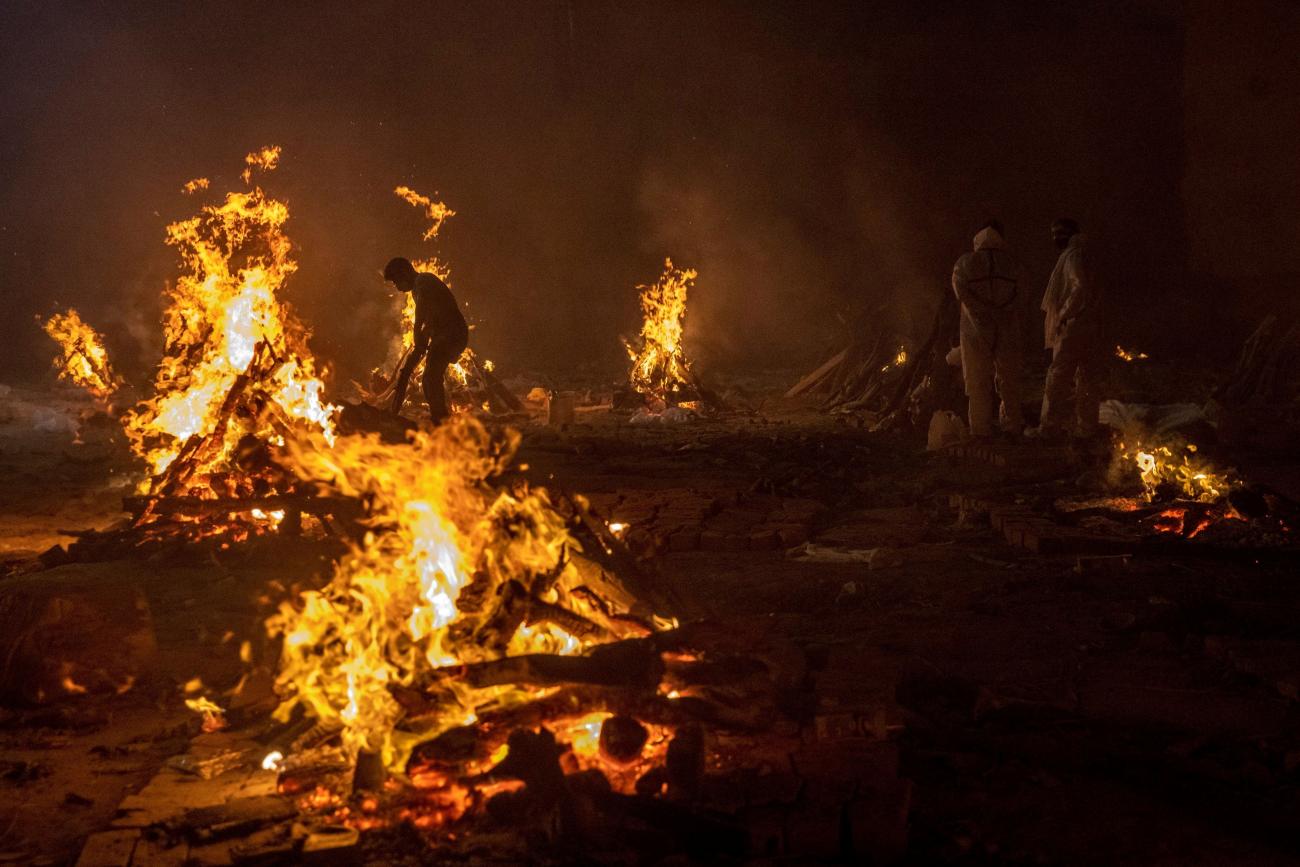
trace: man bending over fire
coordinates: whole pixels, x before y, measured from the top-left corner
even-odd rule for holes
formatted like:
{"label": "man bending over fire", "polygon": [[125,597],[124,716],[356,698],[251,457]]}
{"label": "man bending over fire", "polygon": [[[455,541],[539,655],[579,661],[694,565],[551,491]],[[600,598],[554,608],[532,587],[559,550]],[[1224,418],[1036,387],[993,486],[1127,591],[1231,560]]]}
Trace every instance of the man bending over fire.
{"label": "man bending over fire", "polygon": [[422,387],[433,421],[437,424],[449,416],[444,385],[444,375],[447,367],[457,359],[467,346],[468,326],[450,289],[434,274],[417,272],[408,258],[396,257],[389,261],[384,270],[383,278],[404,292],[414,292],[416,308],[413,329],[412,349],[403,364],[395,385],[392,410],[396,415],[401,413],[409,380],[421,360],[426,360]]}

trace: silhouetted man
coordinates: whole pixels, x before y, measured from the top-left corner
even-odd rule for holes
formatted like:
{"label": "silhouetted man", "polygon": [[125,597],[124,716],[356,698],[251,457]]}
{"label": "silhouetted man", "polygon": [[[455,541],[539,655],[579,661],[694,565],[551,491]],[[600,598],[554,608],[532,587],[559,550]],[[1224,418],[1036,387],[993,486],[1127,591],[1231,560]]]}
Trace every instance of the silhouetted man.
{"label": "silhouetted man", "polygon": [[409,380],[422,358],[426,361],[422,387],[434,423],[440,422],[449,416],[443,379],[447,367],[459,357],[467,345],[468,326],[453,295],[445,283],[434,274],[417,272],[408,258],[396,257],[389,261],[384,270],[384,279],[404,292],[414,292],[416,305],[412,350],[403,365],[396,382],[392,410],[396,415],[401,413]]}

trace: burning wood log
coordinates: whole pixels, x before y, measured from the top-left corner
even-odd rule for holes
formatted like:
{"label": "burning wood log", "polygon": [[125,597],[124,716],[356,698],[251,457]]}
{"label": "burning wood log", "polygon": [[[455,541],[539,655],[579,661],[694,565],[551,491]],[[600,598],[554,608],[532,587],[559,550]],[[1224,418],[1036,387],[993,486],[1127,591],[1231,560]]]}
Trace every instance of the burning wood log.
{"label": "burning wood log", "polygon": [[305,494],[281,494],[250,498],[236,498],[226,497],[209,499],[196,497],[167,497],[152,495],[131,496],[123,499],[123,509],[137,516],[146,511],[156,515],[185,515],[190,516],[247,512],[257,509],[266,512],[294,510],[317,515],[337,515],[351,518],[360,516],[365,508],[359,500],[343,497],[316,496]]}
{"label": "burning wood log", "polygon": [[[695,723],[702,723],[733,731],[764,731],[777,719],[770,705],[738,703],[726,706],[695,696],[670,697],[635,687],[581,685],[565,687],[543,697],[507,708],[482,710],[474,723],[449,729],[420,744],[412,751],[409,767],[414,768],[426,763],[441,767],[474,766],[493,754],[513,731],[554,725],[559,721],[600,713],[632,718],[640,723],[675,728]],[[420,721],[436,713],[440,701],[425,692],[401,689],[393,692],[407,712],[405,724],[417,731]]]}
{"label": "burning wood log", "polygon": [[417,684],[423,689],[435,689],[450,682],[460,682],[476,688],[504,685],[533,686],[547,686],[570,684],[656,688],[664,673],[663,661],[653,643],[647,639],[631,639],[595,647],[588,656],[563,656],[543,654],[512,656],[452,668],[434,669]]}

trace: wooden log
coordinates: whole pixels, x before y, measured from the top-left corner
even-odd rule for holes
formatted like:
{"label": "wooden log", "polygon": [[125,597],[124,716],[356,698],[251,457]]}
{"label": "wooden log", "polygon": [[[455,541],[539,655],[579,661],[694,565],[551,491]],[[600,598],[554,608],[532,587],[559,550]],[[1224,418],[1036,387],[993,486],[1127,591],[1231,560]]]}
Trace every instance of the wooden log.
{"label": "wooden log", "polygon": [[523,412],[525,408],[521,400],[508,389],[504,385],[492,372],[481,368],[475,360],[474,365],[478,370],[490,396],[494,402],[499,402],[508,412]]}
{"label": "wooden log", "polygon": [[844,349],[834,355],[815,370],[805,376],[789,389],[784,395],[786,399],[797,397],[815,390],[824,383],[845,360],[847,356],[848,350]]}
{"label": "wooden log", "polygon": [[409,433],[418,428],[417,424],[403,417],[364,403],[351,403],[345,402],[338,420],[338,426],[341,433],[378,433],[383,441],[389,443],[400,443],[405,441]]}
{"label": "wooden log", "polygon": [[527,612],[525,620],[529,625],[537,623],[548,623],[557,626],[578,639],[585,640],[607,637],[611,634],[608,629],[584,617],[561,606],[533,597],[528,600]]}
{"label": "wooden log", "polygon": [[345,497],[322,497],[299,494],[283,494],[249,498],[227,497],[210,499],[197,497],[171,497],[147,495],[126,497],[122,501],[124,510],[138,516],[147,512],[152,515],[200,515],[249,512],[254,509],[265,511],[294,510],[314,515],[359,516],[364,512],[364,506],[359,500]]}
{"label": "wooden log", "polygon": [[[775,718],[770,709],[744,705],[724,707],[700,697],[671,698],[639,688],[582,685],[562,688],[544,697],[507,708],[481,711],[475,723],[446,730],[414,747],[409,767],[425,764],[454,768],[481,763],[505,742],[509,733],[518,729],[533,729],[599,712],[630,717],[643,723],[674,728],[698,722],[727,730],[756,732],[769,728]],[[392,693],[406,711],[404,726],[418,730],[420,720],[444,713],[447,705],[432,699],[428,694],[409,689],[391,689]]]}
{"label": "wooden log", "polygon": [[666,582],[656,581],[626,547],[591,510],[584,499],[558,495],[553,498],[553,506],[568,519],[569,532],[582,547],[582,554],[571,554],[577,582],[561,587],[570,592],[584,585],[619,609],[647,623],[652,616],[672,617],[681,615],[687,610],[684,601]]}
{"label": "wooden log", "polygon": [[547,654],[530,654],[506,657],[455,667],[436,669],[419,680],[418,686],[428,689],[455,682],[478,688],[503,685],[536,686],[550,686],[566,684],[637,687],[653,690],[657,687],[664,673],[664,664],[652,641],[637,638],[598,646],[585,656],[563,656]]}

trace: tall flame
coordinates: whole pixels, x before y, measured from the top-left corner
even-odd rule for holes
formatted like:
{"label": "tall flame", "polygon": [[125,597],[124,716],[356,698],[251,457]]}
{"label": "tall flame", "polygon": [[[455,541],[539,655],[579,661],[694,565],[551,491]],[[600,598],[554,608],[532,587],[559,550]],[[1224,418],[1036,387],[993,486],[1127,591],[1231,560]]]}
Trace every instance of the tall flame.
{"label": "tall flame", "polygon": [[694,269],[676,269],[670,259],[665,259],[665,271],[654,284],[638,286],[643,317],[640,348],[627,347],[632,363],[629,380],[637,392],[663,398],[691,382],[689,363],[683,350],[682,341],[687,295],[698,274]]}
{"label": "tall flame", "polygon": [[62,355],[54,361],[59,377],[73,382],[87,391],[100,402],[107,401],[123,384],[112,368],[101,337],[95,330],[85,323],[74,308],[66,312],[53,315],[43,326],[47,334],[59,344]]}
{"label": "tall flame", "polygon": [[[562,630],[542,624],[524,627],[517,620],[499,635],[492,625],[512,582],[536,592],[539,576],[556,576],[545,592],[561,594],[575,571],[566,554],[580,550],[543,492],[507,493],[492,489],[484,482],[508,465],[519,435],[498,442],[472,417],[462,416],[452,423],[419,431],[404,445],[383,444],[373,435],[340,437],[331,448],[317,434],[287,443],[287,458],[303,480],[327,483],[341,495],[363,498],[370,506],[372,531],[339,562],[331,582],[320,591],[305,592],[298,604],[285,603],[267,625],[272,633],[284,637],[279,683],[286,700],[277,713],[284,719],[300,703],[321,723],[341,727],[347,748],[379,751],[390,766],[402,762],[415,737],[395,730],[403,712],[389,689],[409,685],[435,668],[525,651],[576,652],[581,644]],[[424,735],[473,720],[473,708],[488,696],[500,697],[507,687],[471,693],[467,686],[460,695],[446,696],[439,711],[424,721]],[[600,614],[576,594],[564,604],[593,617]]]}
{"label": "tall flame", "polygon": [[[148,460],[155,474],[167,469],[190,438],[216,436],[221,442],[203,458],[210,467],[228,459],[235,444],[247,433],[273,439],[272,418],[278,416],[279,425],[301,423],[331,438],[333,406],[323,400],[324,387],[307,346],[308,331],[276,294],[296,268],[283,227],[289,216],[288,207],[251,182],[253,170],[271,171],[279,161],[279,147],[267,147],[248,155],[243,176],[251,190],[228,193],[221,204],[204,206],[198,215],[167,227],[167,242],[179,251],[185,270],[166,291],[167,304],[163,317],[165,352],[155,376],[155,396],[137,405],[127,417],[127,430],[137,451]],[[245,407],[257,407],[257,412],[234,413],[232,405],[246,391]]]}

